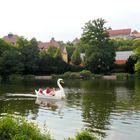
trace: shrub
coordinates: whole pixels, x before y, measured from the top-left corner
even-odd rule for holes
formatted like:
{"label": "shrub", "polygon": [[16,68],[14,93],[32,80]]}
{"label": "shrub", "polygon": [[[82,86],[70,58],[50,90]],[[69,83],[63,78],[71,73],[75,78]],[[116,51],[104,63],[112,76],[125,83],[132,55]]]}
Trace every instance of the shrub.
{"label": "shrub", "polygon": [[87,131],[82,131],[81,133],[77,133],[76,138],[76,140],[96,140],[94,136],[90,133]]}
{"label": "shrub", "polygon": [[48,131],[46,135],[41,133],[39,129],[35,124],[30,122],[30,123],[25,120],[25,119],[21,117],[6,116],[0,119],[0,137],[1,139],[18,140],[25,140],[29,139],[36,140],[52,140],[52,139],[49,134]]}
{"label": "shrub", "polygon": [[87,78],[91,77],[91,72],[88,70],[84,70],[80,72],[80,77]]}
{"label": "shrub", "polygon": [[83,132],[79,132],[77,133],[75,138],[69,138],[66,140],[96,140],[98,139],[94,137],[93,134],[89,133],[91,132],[85,131],[81,131]]}
{"label": "shrub", "polygon": [[74,79],[72,78],[79,79],[80,77],[80,73],[78,72],[72,72],[70,76],[70,78],[71,78]]}
{"label": "shrub", "polygon": [[64,75],[65,78],[70,78],[71,76],[71,72],[67,71],[69,72],[65,72]]}

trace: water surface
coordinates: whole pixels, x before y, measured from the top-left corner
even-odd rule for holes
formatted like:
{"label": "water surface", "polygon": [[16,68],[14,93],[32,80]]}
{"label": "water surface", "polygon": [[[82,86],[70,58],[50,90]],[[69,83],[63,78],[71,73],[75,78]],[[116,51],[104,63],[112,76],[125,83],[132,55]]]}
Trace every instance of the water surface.
{"label": "water surface", "polygon": [[[62,139],[74,136],[76,132],[86,129],[90,131],[100,138],[104,140],[113,140],[111,139],[120,140],[140,140],[140,81],[138,80],[117,81],[109,80],[65,80],[65,84],[63,86],[65,90],[67,97],[65,101],[39,100],[34,97],[28,96],[33,94],[34,89],[50,87],[56,87],[57,89],[56,81],[53,80],[49,81],[43,81],[40,80],[36,81],[8,82],[2,82],[0,85],[0,114],[6,113],[20,115],[25,116],[27,119],[36,121],[41,128],[47,123],[47,128],[50,132],[53,137],[57,140],[62,140]],[[13,96],[17,94],[20,96]]]}

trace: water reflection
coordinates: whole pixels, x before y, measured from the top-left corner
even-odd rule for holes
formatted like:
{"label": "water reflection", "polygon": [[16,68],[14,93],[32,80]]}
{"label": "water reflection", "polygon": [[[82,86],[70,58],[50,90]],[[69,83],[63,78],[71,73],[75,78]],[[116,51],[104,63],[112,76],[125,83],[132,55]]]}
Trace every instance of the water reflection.
{"label": "water reflection", "polygon": [[[4,113],[17,114],[25,116],[38,122],[40,126],[43,126],[44,122],[47,121],[47,125],[49,129],[57,140],[61,140],[65,137],[72,136],[78,131],[76,130],[87,129],[106,140],[119,139],[126,139],[130,140],[132,139],[139,140],[140,135],[137,130],[140,130],[140,93],[140,80],[121,81],[95,80],[66,80],[64,85],[67,97],[66,101],[55,101],[43,99],[28,97],[29,92],[30,93],[35,89],[40,87],[45,89],[46,85],[52,87],[56,85],[56,81],[35,81],[27,83],[5,83],[0,85],[0,113]],[[4,96],[8,93],[11,93],[12,95],[17,93],[21,94],[25,94],[28,96],[24,97]]]}
{"label": "water reflection", "polygon": [[62,110],[64,106],[64,102],[66,101],[61,100],[57,100],[42,98],[36,98],[36,99],[35,103],[39,105],[39,106],[45,108],[43,109],[48,109],[54,111],[58,111],[59,116],[60,115],[64,114],[62,112]]}
{"label": "water reflection", "polygon": [[25,98],[21,97],[23,98],[18,97],[17,99],[16,97],[10,98],[10,97],[3,100],[0,101],[0,113],[16,114],[18,114],[24,116],[30,116],[28,115],[32,114],[32,119],[34,119],[35,120],[37,116],[38,111],[38,107],[34,102],[34,98]]}

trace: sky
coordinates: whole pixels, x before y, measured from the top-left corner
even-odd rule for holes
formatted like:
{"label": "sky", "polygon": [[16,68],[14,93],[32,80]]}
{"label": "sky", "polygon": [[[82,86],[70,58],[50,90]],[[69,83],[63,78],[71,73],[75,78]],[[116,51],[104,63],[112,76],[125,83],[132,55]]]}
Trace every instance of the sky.
{"label": "sky", "polygon": [[108,22],[104,25],[107,27],[111,27],[112,29],[116,29],[131,28],[132,30],[136,30],[140,32],[140,0],[0,0],[0,38],[10,33],[16,34],[20,36],[24,36],[25,38],[30,39],[34,37],[39,41],[44,41],[42,42],[49,41],[53,36],[57,40],[66,42],[74,40],[77,36],[79,39],[83,31],[82,28],[88,20],[93,20],[99,18],[103,18]]}

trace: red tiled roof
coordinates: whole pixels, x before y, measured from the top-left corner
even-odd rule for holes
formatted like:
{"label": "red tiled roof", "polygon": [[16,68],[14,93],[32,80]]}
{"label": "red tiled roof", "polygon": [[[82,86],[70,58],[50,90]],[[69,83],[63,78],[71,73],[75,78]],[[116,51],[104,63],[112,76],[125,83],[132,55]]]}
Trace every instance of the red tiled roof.
{"label": "red tiled roof", "polygon": [[38,47],[41,49],[46,49],[50,46],[54,46],[58,48],[60,48],[61,51],[63,51],[63,49],[61,45],[56,41],[55,40],[53,37],[50,41],[51,42],[39,42]]}
{"label": "red tiled roof", "polygon": [[42,49],[47,49],[49,45],[49,43],[47,42],[40,42],[38,45],[39,48]]}
{"label": "red tiled roof", "polygon": [[13,44],[13,43],[16,44],[16,42],[19,36],[18,35],[8,34],[8,35],[3,37],[3,38],[5,41]]}
{"label": "red tiled roof", "polygon": [[131,29],[129,27],[128,29],[124,29],[114,30],[106,30],[108,31],[110,36],[119,35],[130,35],[131,31]]}

